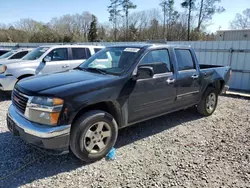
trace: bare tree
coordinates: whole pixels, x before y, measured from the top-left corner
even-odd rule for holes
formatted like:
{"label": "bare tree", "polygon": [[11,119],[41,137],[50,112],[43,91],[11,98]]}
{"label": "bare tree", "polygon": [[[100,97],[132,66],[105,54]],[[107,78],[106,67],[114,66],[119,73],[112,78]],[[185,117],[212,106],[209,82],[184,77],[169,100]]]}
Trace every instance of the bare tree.
{"label": "bare tree", "polygon": [[212,19],[212,16],[217,13],[221,13],[225,11],[225,9],[221,6],[216,5],[222,1],[220,0],[200,0],[200,1],[197,6],[199,7],[198,17],[198,21],[197,30],[199,33],[202,24]]}
{"label": "bare tree", "polygon": [[19,29],[29,33],[34,32],[38,32],[41,28],[43,24],[43,23],[35,21],[36,20],[30,19],[21,19],[21,20],[15,23],[14,26],[17,29]]}
{"label": "bare tree", "polygon": [[2,23],[0,23],[0,29],[7,29],[8,27],[6,24]]}
{"label": "bare tree", "polygon": [[234,19],[230,24],[230,27],[233,29],[250,29],[250,8],[247,9],[242,12],[242,14],[238,13],[236,15]]}
{"label": "bare tree", "polygon": [[66,15],[63,16],[59,18],[53,18],[50,22],[51,27],[61,35],[66,36],[70,36],[73,40],[78,41],[87,41],[88,34],[92,20],[92,14],[91,14],[88,12],[83,12],[82,14]]}

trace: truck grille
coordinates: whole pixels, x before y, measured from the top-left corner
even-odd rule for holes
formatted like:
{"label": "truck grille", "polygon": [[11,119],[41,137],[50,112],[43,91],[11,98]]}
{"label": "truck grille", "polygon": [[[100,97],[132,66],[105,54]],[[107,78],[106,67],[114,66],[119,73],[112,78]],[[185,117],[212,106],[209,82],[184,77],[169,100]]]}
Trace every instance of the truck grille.
{"label": "truck grille", "polygon": [[28,98],[23,95],[18,91],[15,88],[12,93],[12,102],[15,107],[23,114],[25,113],[26,106],[28,101]]}

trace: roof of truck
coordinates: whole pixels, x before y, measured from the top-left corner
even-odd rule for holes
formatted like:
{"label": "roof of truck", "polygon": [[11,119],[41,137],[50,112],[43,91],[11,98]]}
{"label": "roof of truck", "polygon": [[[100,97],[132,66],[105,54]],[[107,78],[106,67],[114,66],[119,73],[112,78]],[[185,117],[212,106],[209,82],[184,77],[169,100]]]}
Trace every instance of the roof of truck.
{"label": "roof of truck", "polygon": [[190,48],[190,46],[188,45],[171,44],[150,44],[144,43],[146,44],[127,44],[121,45],[107,46],[110,47],[119,47],[134,48],[143,48],[147,49],[148,48],[161,47],[165,47],[180,48]]}

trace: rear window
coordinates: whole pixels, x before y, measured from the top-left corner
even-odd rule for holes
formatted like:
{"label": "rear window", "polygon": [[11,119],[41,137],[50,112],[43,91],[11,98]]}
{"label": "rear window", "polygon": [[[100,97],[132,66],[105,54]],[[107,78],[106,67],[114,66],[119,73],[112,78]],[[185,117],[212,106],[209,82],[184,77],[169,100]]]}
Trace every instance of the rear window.
{"label": "rear window", "polygon": [[195,69],[195,65],[191,54],[190,50],[182,49],[176,49],[175,51],[178,64],[178,70],[181,71],[186,70]]}
{"label": "rear window", "polygon": [[0,56],[8,52],[10,51],[4,50],[0,50]]}
{"label": "rear window", "polygon": [[23,52],[19,52],[14,55],[11,57],[9,58],[12,59],[20,59],[25,56],[28,52],[29,51],[21,51]]}
{"label": "rear window", "polygon": [[7,58],[8,58],[15,53],[12,51],[9,52],[5,53],[4,54],[0,56],[0,59]]}
{"label": "rear window", "polygon": [[88,59],[91,55],[90,50],[87,48],[72,48],[72,52],[73,60],[81,60]]}

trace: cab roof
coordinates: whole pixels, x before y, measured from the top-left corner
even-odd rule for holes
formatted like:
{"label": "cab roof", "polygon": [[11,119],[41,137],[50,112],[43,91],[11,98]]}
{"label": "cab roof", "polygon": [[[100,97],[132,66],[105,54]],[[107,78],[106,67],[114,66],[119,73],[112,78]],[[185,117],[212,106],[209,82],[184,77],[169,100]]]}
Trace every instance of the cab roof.
{"label": "cab roof", "polygon": [[135,44],[121,45],[107,46],[110,47],[117,47],[132,48],[148,49],[155,48],[163,47],[170,48],[183,48],[188,49],[186,48],[191,48],[191,46],[187,45],[170,44],[150,44],[144,43],[146,44]]}

